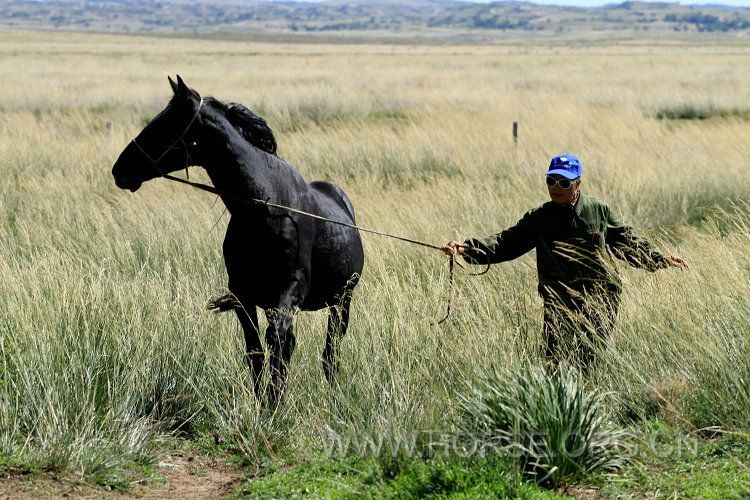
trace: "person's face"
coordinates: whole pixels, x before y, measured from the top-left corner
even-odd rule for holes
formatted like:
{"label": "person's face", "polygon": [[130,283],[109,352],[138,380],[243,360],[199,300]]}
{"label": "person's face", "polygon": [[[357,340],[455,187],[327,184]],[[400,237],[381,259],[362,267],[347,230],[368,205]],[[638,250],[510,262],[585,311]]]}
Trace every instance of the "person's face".
{"label": "person's face", "polygon": [[[579,191],[581,181],[581,177],[576,180],[575,179],[567,189],[562,188],[559,183],[552,186],[547,185],[550,197],[554,202],[565,205],[572,203],[575,199]],[[568,182],[562,175],[554,174],[546,177],[550,177],[565,184]]]}

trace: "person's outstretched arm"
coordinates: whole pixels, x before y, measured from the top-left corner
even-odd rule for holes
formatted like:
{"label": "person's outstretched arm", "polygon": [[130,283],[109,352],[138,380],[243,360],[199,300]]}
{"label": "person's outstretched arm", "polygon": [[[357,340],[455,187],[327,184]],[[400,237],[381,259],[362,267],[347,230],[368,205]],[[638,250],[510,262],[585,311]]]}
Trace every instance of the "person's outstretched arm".
{"label": "person's outstretched arm", "polygon": [[[531,216],[528,212],[524,217],[513,226],[501,232],[486,238],[469,238],[462,243],[457,241],[452,241],[443,248],[446,253],[455,252],[463,256],[467,262],[474,264],[498,263],[514,259],[528,252],[536,246],[536,239],[531,220]],[[487,255],[472,249],[477,248]]]}
{"label": "person's outstretched arm", "polygon": [[689,269],[688,264],[679,256],[665,256],[660,252],[646,239],[637,235],[630,226],[625,225],[620,218],[613,213],[611,209],[607,208],[607,235],[606,242],[616,257],[627,262],[634,267],[645,269],[652,272],[672,266],[678,267],[684,270]]}

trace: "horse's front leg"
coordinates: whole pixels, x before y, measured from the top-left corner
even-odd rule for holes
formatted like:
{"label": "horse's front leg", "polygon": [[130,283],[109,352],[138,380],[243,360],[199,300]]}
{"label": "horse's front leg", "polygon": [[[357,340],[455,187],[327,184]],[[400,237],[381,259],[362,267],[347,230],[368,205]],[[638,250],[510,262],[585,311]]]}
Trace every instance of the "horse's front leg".
{"label": "horse's front leg", "polygon": [[294,281],[290,286],[281,296],[277,307],[267,310],[268,327],[266,331],[266,342],[269,354],[270,381],[269,388],[269,401],[272,405],[277,404],[284,391],[289,365],[296,343],[296,338],[294,334],[294,316],[299,310],[302,299],[303,288],[298,281]]}
{"label": "horse's front leg", "polygon": [[269,362],[270,382],[268,386],[268,399],[271,406],[277,404],[284,391],[288,370],[289,363],[296,344],[296,340],[293,329],[294,310],[280,307],[266,311],[268,322],[266,333],[266,342],[269,353]]}
{"label": "horse's front leg", "polygon": [[261,401],[263,393],[262,379],[264,360],[264,352],[260,341],[258,320],[256,306],[244,296],[230,292],[213,299],[207,304],[207,308],[216,312],[221,312],[234,310],[240,322],[243,331],[245,343],[245,358],[252,375],[256,397]]}
{"label": "horse's front leg", "polygon": [[245,358],[252,375],[254,386],[254,390],[258,401],[261,401],[263,394],[262,380],[264,360],[264,352],[260,340],[257,312],[255,305],[248,305],[246,308],[243,302],[234,308],[243,329],[245,344]]}

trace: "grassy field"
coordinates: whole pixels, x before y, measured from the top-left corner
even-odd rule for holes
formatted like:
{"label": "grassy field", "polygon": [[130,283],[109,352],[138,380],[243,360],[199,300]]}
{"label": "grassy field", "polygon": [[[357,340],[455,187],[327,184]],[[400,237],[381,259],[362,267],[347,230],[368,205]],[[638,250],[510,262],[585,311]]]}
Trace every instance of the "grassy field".
{"label": "grassy field", "polygon": [[[541,317],[533,255],[496,267],[479,279],[457,274],[453,316],[439,328],[429,324],[443,314],[448,292],[446,259],[440,253],[366,235],[366,268],[354,300],[351,327],[343,343],[340,387],[333,389],[324,381],[319,359],[325,336],[324,313],[300,314],[286,402],[279,412],[258,411],[243,362],[240,329],[235,317],[206,314],[203,304],[227,285],[220,249],[227,217],[214,197],[155,179],[135,194],[117,190],[109,171],[118,154],[171,96],[165,75],[178,73],[201,94],[243,103],[268,119],[277,136],[280,154],[307,178],[333,180],[351,195],[361,225],[436,243],[499,231],[547,198],[542,175],[551,155],[566,151],[580,155],[585,167],[583,191],[605,200],[667,253],[683,255],[693,270],[649,273],[622,266],[625,290],[619,321],[601,367],[586,384],[607,392],[609,419],[645,441],[660,440],[641,461],[615,476],[596,476],[583,486],[609,494],[646,493],[699,495],[714,482],[731,494],[747,493],[750,419],[750,332],[750,190],[750,45],[650,44],[646,43],[419,46],[269,44],[9,31],[0,35],[0,468],[3,476],[49,471],[70,474],[90,484],[129,489],[134,478],[152,477],[163,454],[186,446],[234,460],[250,480],[244,493],[286,495],[302,483],[321,496],[337,484],[342,494],[413,495],[431,493],[554,495],[515,478],[513,471],[490,463],[437,462],[423,453],[424,435],[453,432],[460,417],[455,401],[475,374],[487,368],[540,364]],[[410,459],[394,464],[367,444],[367,439],[397,444]],[[704,483],[674,480],[692,467],[708,473]],[[662,443],[694,443],[676,456],[660,454]],[[520,143],[513,145],[511,122],[520,122]],[[441,490],[435,478],[453,477]],[[198,168],[192,178],[206,179]]]}

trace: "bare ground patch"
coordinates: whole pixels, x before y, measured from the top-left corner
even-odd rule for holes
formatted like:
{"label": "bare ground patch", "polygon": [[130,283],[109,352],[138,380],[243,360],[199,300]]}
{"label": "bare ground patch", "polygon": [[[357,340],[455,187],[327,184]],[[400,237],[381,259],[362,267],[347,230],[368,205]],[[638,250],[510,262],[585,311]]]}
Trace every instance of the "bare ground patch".
{"label": "bare ground patch", "polygon": [[31,498],[99,498],[113,495],[113,493],[86,484],[78,480],[73,476],[63,476],[52,473],[4,476],[0,480],[0,499]]}
{"label": "bare ground patch", "polygon": [[166,456],[159,463],[157,470],[163,476],[165,481],[159,485],[148,484],[136,487],[133,491],[123,496],[145,498],[173,498],[186,499],[217,498],[229,495],[242,484],[245,477],[240,468],[226,463],[223,457],[209,457],[197,455],[193,452],[183,451],[177,451]]}
{"label": "bare ground patch", "polygon": [[206,456],[190,451],[174,451],[163,457],[155,468],[155,472],[163,479],[134,478],[131,490],[124,492],[112,491],[85,483],[74,475],[50,473],[13,474],[0,477],[0,499],[31,498],[109,498],[113,499],[134,498],[178,498],[182,500],[190,499],[219,498],[231,495],[243,483],[245,476],[240,467],[226,463],[225,456]]}

